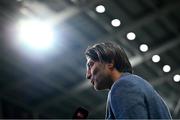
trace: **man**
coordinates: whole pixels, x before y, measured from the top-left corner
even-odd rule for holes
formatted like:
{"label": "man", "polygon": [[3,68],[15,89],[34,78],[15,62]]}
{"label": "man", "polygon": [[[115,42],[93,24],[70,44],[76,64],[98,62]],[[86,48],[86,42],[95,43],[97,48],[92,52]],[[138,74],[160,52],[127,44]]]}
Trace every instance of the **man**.
{"label": "man", "polygon": [[163,100],[160,96],[147,81],[140,77],[136,75],[132,74],[132,68],[127,56],[123,49],[115,43],[108,42],[96,44],[91,47],[88,47],[85,53],[87,61],[87,68],[86,77],[91,80],[91,82],[96,90],[101,90],[108,89],[110,90],[108,94],[107,102],[106,119],[171,119],[171,116],[167,106]]}

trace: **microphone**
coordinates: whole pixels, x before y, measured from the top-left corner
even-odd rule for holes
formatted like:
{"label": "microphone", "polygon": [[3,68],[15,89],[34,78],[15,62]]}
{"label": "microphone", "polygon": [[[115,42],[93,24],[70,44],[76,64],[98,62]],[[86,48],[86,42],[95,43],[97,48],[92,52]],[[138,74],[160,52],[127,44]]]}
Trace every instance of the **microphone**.
{"label": "microphone", "polygon": [[88,113],[90,113],[85,109],[81,107],[77,108],[73,116],[73,119],[86,119],[88,117]]}

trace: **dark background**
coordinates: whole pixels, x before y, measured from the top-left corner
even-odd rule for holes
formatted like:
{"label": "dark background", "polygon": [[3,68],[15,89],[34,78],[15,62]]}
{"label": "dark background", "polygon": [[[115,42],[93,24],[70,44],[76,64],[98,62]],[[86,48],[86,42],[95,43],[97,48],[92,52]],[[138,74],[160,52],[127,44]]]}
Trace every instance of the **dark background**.
{"label": "dark background", "polygon": [[[176,74],[180,74],[180,14],[180,0],[16,0],[1,0],[0,3],[0,87],[0,118],[72,118],[75,111],[80,105],[89,111],[89,118],[104,118],[105,114],[106,96],[108,91],[95,92],[89,81],[85,79],[86,61],[84,55],[84,51],[88,46],[101,41],[113,41],[122,46],[126,51],[134,69],[134,73],[140,75],[149,81],[166,102],[169,107],[172,114],[173,118],[180,118],[180,89],[179,82],[174,82],[172,77]],[[26,9],[34,16],[44,19],[51,18],[56,20],[56,28],[57,35],[55,47],[57,51],[45,54],[29,53],[18,47],[14,47],[16,31],[13,27],[18,19],[25,17],[21,10],[22,8]],[[95,11],[96,6],[101,4],[105,6],[106,11],[100,14]],[[118,27],[113,27],[110,21],[116,18],[120,19],[122,24]],[[139,45],[143,43],[149,45],[149,50],[144,53],[139,50]],[[132,31],[136,34],[135,40],[130,41],[126,38],[126,34]],[[151,57],[156,54],[159,54],[162,60],[158,63],[152,62]],[[171,71],[167,73],[163,72],[162,67],[166,64],[171,65]],[[52,18],[58,16],[56,19]]]}

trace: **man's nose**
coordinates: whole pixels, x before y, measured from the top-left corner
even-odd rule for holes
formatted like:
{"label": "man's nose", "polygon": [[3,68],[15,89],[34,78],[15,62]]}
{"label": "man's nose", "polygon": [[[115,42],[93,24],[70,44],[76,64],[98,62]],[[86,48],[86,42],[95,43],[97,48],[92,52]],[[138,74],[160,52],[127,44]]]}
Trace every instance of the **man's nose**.
{"label": "man's nose", "polygon": [[92,71],[88,70],[86,72],[86,78],[89,79],[91,78],[91,72]]}

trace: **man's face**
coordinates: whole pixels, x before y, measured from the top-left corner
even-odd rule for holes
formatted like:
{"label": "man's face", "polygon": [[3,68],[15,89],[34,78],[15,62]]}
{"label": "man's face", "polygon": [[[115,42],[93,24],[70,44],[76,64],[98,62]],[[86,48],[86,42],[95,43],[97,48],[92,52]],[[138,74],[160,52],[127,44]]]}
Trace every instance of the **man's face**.
{"label": "man's face", "polygon": [[95,89],[98,90],[109,89],[111,86],[113,81],[111,76],[111,72],[108,68],[107,64],[96,61],[94,61],[90,58],[87,58],[87,65],[86,78],[91,80],[91,82]]}

